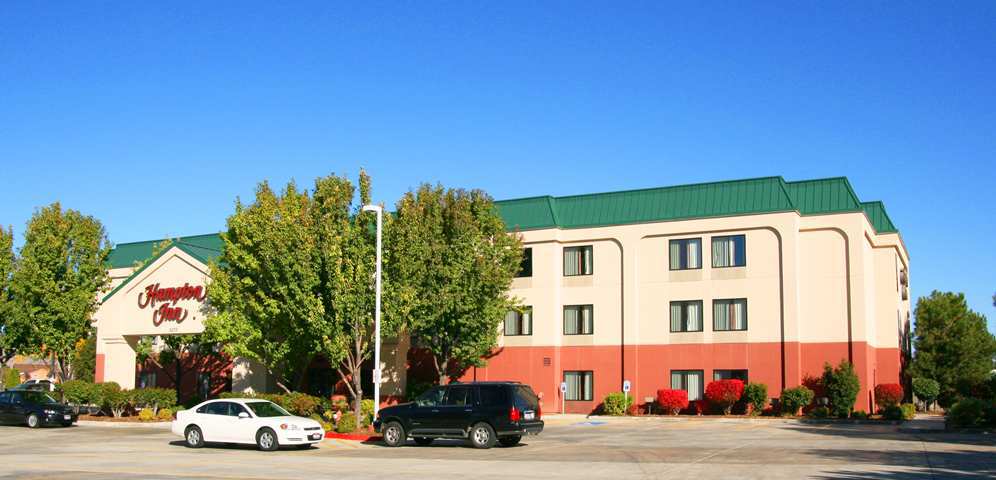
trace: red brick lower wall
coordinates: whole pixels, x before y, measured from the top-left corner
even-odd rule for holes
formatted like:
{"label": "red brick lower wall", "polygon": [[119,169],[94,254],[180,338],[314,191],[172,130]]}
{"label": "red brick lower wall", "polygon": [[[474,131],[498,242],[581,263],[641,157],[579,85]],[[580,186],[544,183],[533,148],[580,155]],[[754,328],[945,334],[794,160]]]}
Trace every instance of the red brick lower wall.
{"label": "red brick lower wall", "polygon": [[[460,379],[464,381],[481,380],[514,380],[530,384],[541,397],[544,411],[557,413],[562,409],[559,385],[563,378],[561,372],[575,370],[592,371],[594,376],[594,396],[592,401],[567,401],[565,408],[568,413],[591,413],[607,393],[621,391],[623,378],[630,380],[634,397],[642,404],[644,397],[655,396],[657,389],[670,388],[670,370],[702,370],[705,384],[712,380],[713,369],[747,369],[750,381],[766,383],[770,398],[779,396],[781,389],[801,385],[808,377],[817,378],[822,374],[824,363],[836,364],[851,357],[861,382],[861,392],[854,408],[871,412],[873,403],[872,391],[876,383],[898,383],[900,374],[900,354],[897,348],[876,349],[863,342],[853,342],[849,353],[848,342],[828,343],[784,343],[766,343],[730,343],[651,345],[627,345],[624,352],[619,346],[523,347],[506,347],[489,359],[486,367],[469,369]],[[621,369],[625,360],[625,376]]]}

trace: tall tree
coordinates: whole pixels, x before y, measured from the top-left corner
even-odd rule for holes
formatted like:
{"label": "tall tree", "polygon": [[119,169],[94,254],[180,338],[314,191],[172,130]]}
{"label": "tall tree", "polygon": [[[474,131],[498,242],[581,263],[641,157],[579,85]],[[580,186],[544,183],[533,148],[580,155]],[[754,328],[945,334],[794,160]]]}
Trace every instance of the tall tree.
{"label": "tall tree", "polygon": [[253,203],[248,206],[236,201],[236,212],[227,219],[227,231],[221,235],[224,243],[222,254],[210,267],[212,282],[208,290],[208,300],[217,313],[208,317],[205,322],[206,338],[223,343],[229,355],[253,359],[262,364],[275,379],[279,387],[287,392],[301,387],[307,367],[323,344],[320,332],[328,331],[320,289],[321,279],[315,266],[319,260],[314,231],[311,198],[291,181],[279,196],[264,182],[258,186]]}
{"label": "tall tree", "polygon": [[512,279],[520,267],[522,251],[520,236],[508,234],[491,198],[480,190],[445,189],[441,186],[422,185],[416,192],[409,192],[397,203],[397,217],[391,233],[388,269],[401,285],[395,295],[404,300],[388,311],[404,310],[413,345],[431,352],[440,383],[445,383],[471,366],[482,365],[484,357],[496,347],[500,325],[507,311],[517,306],[517,300],[507,295]]}
{"label": "tall tree", "polygon": [[967,395],[972,387],[986,380],[992,368],[992,359],[996,351],[996,339],[987,329],[985,316],[969,309],[963,293],[933,291],[930,296],[918,298],[915,311],[914,348],[915,354],[912,367],[914,377],[933,379],[940,384],[939,402],[943,406],[951,405],[959,395]]}
{"label": "tall tree", "polygon": [[[376,238],[375,215],[361,212],[362,206],[370,203],[370,177],[361,170],[358,191],[346,177],[331,176],[317,179],[313,193],[316,235],[320,261],[321,293],[327,318],[327,331],[322,332],[323,353],[335,367],[351,395],[357,419],[361,417],[361,401],[364,395],[361,371],[363,364],[372,356],[375,298]],[[383,315],[381,325],[382,336],[392,336],[397,333],[399,316]],[[382,288],[385,292],[390,291],[390,282],[383,277]],[[391,218],[385,216],[383,230],[389,230]]]}
{"label": "tall tree", "polygon": [[27,340],[27,353],[52,357],[60,380],[64,381],[70,378],[70,364],[77,342],[87,336],[92,316],[96,309],[98,294],[109,284],[105,264],[110,248],[103,226],[98,220],[71,209],[63,210],[58,202],[37,211],[28,223],[18,262],[11,281],[14,309],[14,321]]}
{"label": "tall tree", "polygon": [[15,258],[13,250],[13,231],[9,225],[6,231],[0,228],[0,366],[5,365],[23,346],[24,339],[18,329],[19,325],[14,322],[13,318],[14,312],[12,300],[11,285],[12,276],[15,265]]}

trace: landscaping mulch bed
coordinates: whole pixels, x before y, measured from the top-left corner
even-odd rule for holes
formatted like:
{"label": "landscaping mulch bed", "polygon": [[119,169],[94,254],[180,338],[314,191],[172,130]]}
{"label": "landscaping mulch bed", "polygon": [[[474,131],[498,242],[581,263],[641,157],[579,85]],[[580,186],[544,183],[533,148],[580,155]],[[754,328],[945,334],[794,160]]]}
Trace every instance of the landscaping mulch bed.
{"label": "landscaping mulch bed", "polygon": [[141,421],[137,415],[132,416],[118,417],[99,415],[80,414],[77,420],[84,421],[106,422],[119,423],[162,423],[158,420],[150,421]]}

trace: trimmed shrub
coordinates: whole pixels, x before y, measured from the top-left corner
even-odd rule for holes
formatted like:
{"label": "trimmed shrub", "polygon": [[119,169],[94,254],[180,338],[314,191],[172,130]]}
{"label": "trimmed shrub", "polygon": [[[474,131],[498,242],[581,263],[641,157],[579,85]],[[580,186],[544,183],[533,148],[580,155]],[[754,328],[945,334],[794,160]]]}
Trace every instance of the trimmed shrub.
{"label": "trimmed shrub", "polygon": [[762,383],[756,383],[750,382],[744,388],[742,398],[750,407],[750,411],[751,415],[760,415],[766,406],[768,401],[767,392],[767,386]]}
{"label": "trimmed shrub", "polygon": [[913,378],[912,383],[913,391],[916,397],[924,403],[925,408],[928,408],[937,398],[940,392],[940,387],[938,382],[929,378]]}
{"label": "trimmed shrub", "polygon": [[92,383],[80,380],[70,380],[61,384],[64,401],[74,408],[75,412],[79,415],[80,407],[100,403],[97,401],[98,395],[98,387]]}
{"label": "trimmed shrub", "polygon": [[902,413],[902,418],[905,420],[910,420],[914,419],[916,411],[915,406],[911,403],[905,403],[900,406]]}
{"label": "trimmed shrub", "polygon": [[120,386],[115,381],[99,384],[99,405],[106,411],[110,412],[113,417],[121,417],[129,405],[131,396],[129,392],[125,390],[121,390]]}
{"label": "trimmed shrub", "polygon": [[829,408],[824,406],[820,406],[813,409],[808,414],[814,418],[818,418],[822,419],[830,416],[831,412]]}
{"label": "trimmed shrub", "polygon": [[156,414],[153,413],[151,409],[146,408],[140,411],[138,415],[138,420],[145,422],[150,422],[156,420]]}
{"label": "trimmed shrub", "polygon": [[321,422],[322,427],[325,432],[329,432],[334,431],[335,427],[336,426],[332,423],[327,421],[322,421],[324,422]]}
{"label": "trimmed shrub", "polygon": [[888,384],[879,384],[874,388],[874,392],[876,405],[883,410],[890,406],[898,406],[902,400],[904,394],[902,386],[894,383]]}
{"label": "trimmed shrub", "polygon": [[177,400],[175,390],[164,388],[144,388],[132,390],[132,404],[137,408],[146,408],[151,409],[154,414],[157,414],[160,407],[176,404]]}
{"label": "trimmed shrub", "polygon": [[293,392],[284,396],[284,408],[296,415],[304,417],[308,417],[317,413],[320,402],[318,398],[305,393]]}
{"label": "trimmed shrub", "polygon": [[862,420],[866,420],[868,417],[868,415],[865,411],[861,410],[856,410],[851,412],[851,418],[853,419]]}
{"label": "trimmed shrub", "polygon": [[357,430],[357,420],[355,414],[351,412],[347,412],[342,414],[336,426],[335,431],[338,433],[349,433],[353,432]]}
{"label": "trimmed shrub", "polygon": [[839,418],[847,418],[853,407],[860,389],[860,382],[851,362],[842,360],[836,368],[832,368],[829,362],[825,364],[822,379],[822,384],[824,392],[830,403],[830,413]]}
{"label": "trimmed shrub", "polygon": [[172,421],[174,411],[170,408],[159,408],[157,415],[157,419],[161,421]]}
{"label": "trimmed shrub", "polygon": [[621,416],[626,414],[630,406],[633,402],[633,397],[627,395],[622,392],[614,392],[607,394],[603,401],[603,410],[606,415]]}
{"label": "trimmed shrub", "polygon": [[361,401],[361,412],[360,427],[365,428],[371,424],[372,424],[373,420],[374,403],[373,399],[365,399]]}
{"label": "trimmed shrub", "polygon": [[657,405],[667,413],[673,415],[677,415],[682,410],[688,408],[689,404],[687,391],[683,390],[663,389],[657,391]]}
{"label": "trimmed shrub", "polygon": [[960,427],[974,427],[981,426],[985,423],[988,404],[982,400],[977,398],[967,397],[955,403],[947,412],[947,419],[953,426]]}
{"label": "trimmed shrub", "polygon": [[883,418],[887,420],[903,420],[903,412],[901,408],[897,405],[889,405],[883,409],[882,414]]}
{"label": "trimmed shrub", "polygon": [[722,411],[724,415],[729,415],[734,404],[739,401],[743,393],[744,387],[743,381],[736,379],[727,379],[710,382],[707,386],[705,392],[706,398],[714,405]]}
{"label": "trimmed shrub", "polygon": [[783,390],[780,400],[782,415],[796,415],[800,409],[809,405],[813,400],[814,396],[814,392],[805,386],[800,386]]}

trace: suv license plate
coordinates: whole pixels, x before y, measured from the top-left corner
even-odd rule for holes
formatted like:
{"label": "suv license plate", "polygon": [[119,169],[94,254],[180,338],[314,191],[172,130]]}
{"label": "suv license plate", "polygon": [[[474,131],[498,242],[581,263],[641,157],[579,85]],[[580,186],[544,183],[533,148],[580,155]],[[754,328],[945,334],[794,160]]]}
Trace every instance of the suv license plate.
{"label": "suv license plate", "polygon": [[525,412],[524,415],[524,419],[527,420],[533,420],[535,415],[534,412]]}
{"label": "suv license plate", "polygon": [[65,415],[63,416],[64,420],[70,420],[71,418],[71,416],[69,415]]}

